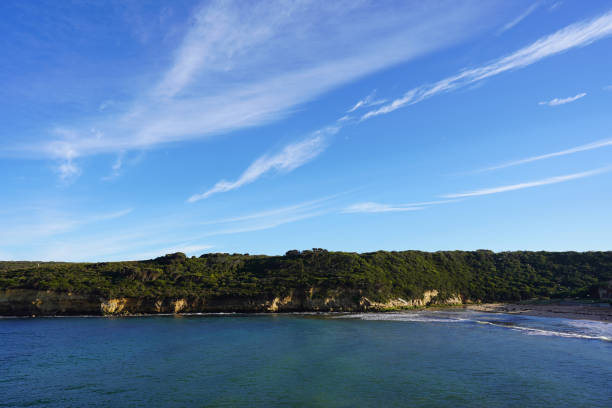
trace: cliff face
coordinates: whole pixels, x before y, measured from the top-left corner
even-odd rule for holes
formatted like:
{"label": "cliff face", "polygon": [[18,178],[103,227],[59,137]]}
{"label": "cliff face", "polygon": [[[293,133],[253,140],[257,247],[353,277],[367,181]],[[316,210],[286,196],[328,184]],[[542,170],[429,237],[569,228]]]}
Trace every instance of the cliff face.
{"label": "cliff face", "polygon": [[8,289],[0,291],[0,315],[8,316],[53,315],[93,315],[100,314],[100,300],[94,297],[66,292],[41,291],[22,289]]}
{"label": "cliff face", "polygon": [[445,299],[439,299],[437,290],[426,291],[421,298],[408,300],[400,298],[391,299],[386,302],[375,302],[355,292],[340,290],[319,292],[314,287],[304,293],[292,292],[284,297],[240,297],[236,296],[214,297],[196,297],[174,299],[164,298],[159,299],[141,298],[105,298],[60,292],[19,289],[0,290],[0,315],[9,316],[97,315],[167,314],[172,313],[256,312],[349,312],[380,311],[394,309],[422,307],[433,304],[459,304],[463,302],[458,294]]}

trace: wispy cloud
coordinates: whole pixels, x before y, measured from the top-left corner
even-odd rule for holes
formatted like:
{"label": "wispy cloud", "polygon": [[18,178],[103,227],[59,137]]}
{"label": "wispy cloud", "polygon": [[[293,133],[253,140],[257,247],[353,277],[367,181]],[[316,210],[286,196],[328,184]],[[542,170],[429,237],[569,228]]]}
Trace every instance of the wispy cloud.
{"label": "wispy cloud", "polygon": [[69,183],[79,176],[81,174],[81,170],[71,158],[69,158],[62,161],[57,168],[57,172],[61,181]]}
{"label": "wispy cloud", "polygon": [[530,6],[514,19],[503,26],[498,32],[498,34],[500,34],[514,27],[531,14],[539,7],[541,3],[540,2],[536,2]]}
{"label": "wispy cloud", "polygon": [[365,202],[351,205],[345,208],[342,212],[347,213],[371,213],[394,212],[415,211],[424,209],[426,207],[409,206],[399,205],[385,204],[373,202]]}
{"label": "wispy cloud", "polygon": [[123,164],[125,152],[120,152],[111,167],[111,173],[108,175],[102,178],[102,180],[107,181],[115,179],[120,176]]}
{"label": "wispy cloud", "polygon": [[380,105],[386,102],[386,100],[384,99],[375,99],[375,91],[371,92],[366,98],[360,100],[351,108],[347,111],[347,113],[351,113],[359,109],[367,107]]}
{"label": "wispy cloud", "polygon": [[[210,237],[245,233],[270,229],[278,226],[324,215],[336,211],[335,200],[347,193],[345,192],[329,196],[292,205],[260,211],[236,216],[210,220],[194,224],[193,220],[188,221],[190,226],[197,225],[197,232],[187,234],[189,241],[195,241]],[[216,227],[207,231],[202,231],[203,226],[211,226],[212,224]]]}
{"label": "wispy cloud", "polygon": [[612,12],[608,12],[596,18],[572,24],[552,34],[542,38],[527,46],[507,56],[480,67],[466,70],[455,75],[444,79],[433,84],[421,86],[410,90],[401,97],[375,110],[370,111],[361,116],[361,120],[367,119],[392,112],[400,108],[418,103],[438,94],[451,91],[506,72],[528,66],[543,59],[569,50],[573,48],[585,46],[603,38],[612,35]]}
{"label": "wispy cloud", "polygon": [[94,213],[85,213],[77,208],[56,203],[50,209],[48,204],[36,207],[18,207],[0,210],[0,247],[11,258],[48,260],[85,261],[134,259],[150,258],[178,251],[196,255],[212,247],[211,237],[260,231],[324,214],[330,211],[330,207],[336,208],[335,201],[342,193],[291,205],[210,220],[209,212],[197,207],[191,207],[178,213],[152,215],[157,221],[151,224],[150,218],[125,217],[133,211],[129,207],[118,211]]}
{"label": "wispy cloud", "polygon": [[478,170],[475,172],[480,172],[496,170],[542,160],[556,157],[563,156],[585,151],[593,150],[605,147],[612,146],[612,139],[608,139],[574,147],[569,149],[526,158],[518,160],[512,161]]}
{"label": "wispy cloud", "polygon": [[468,192],[443,195],[444,198],[464,198],[478,196],[488,195],[536,187],[540,186],[560,183],[592,176],[608,172],[612,169],[610,166],[589,171],[554,177],[530,182],[482,189]]}
{"label": "wispy cloud", "polygon": [[259,126],[284,117],[296,106],[308,101],[329,90],[366,75],[461,40],[481,29],[483,25],[474,23],[493,9],[493,5],[483,6],[476,2],[458,4],[454,2],[430,3],[417,8],[408,3],[389,8],[379,7],[370,2],[328,2],[324,1],[296,2],[275,0],[264,2],[211,1],[197,8],[167,70],[158,74],[159,81],[133,98],[131,105],[127,102],[95,113],[97,118],[63,126],[64,134],[54,134],[44,140],[13,147],[24,154],[69,160],[88,155],[150,148],[161,144],[201,138],[248,127]]}
{"label": "wispy cloud", "polygon": [[609,86],[605,86],[603,89],[607,91],[612,91],[612,85],[607,85]]}
{"label": "wispy cloud", "polygon": [[565,104],[573,102],[586,96],[587,94],[583,92],[571,97],[563,98],[555,98],[549,101],[545,101],[539,102],[539,105],[556,106]]}
{"label": "wispy cloud", "polygon": [[205,199],[216,193],[227,192],[238,188],[253,182],[265,174],[271,172],[289,172],[307,163],[319,155],[325,148],[328,141],[327,137],[334,134],[338,131],[339,127],[329,127],[318,131],[309,137],[299,142],[293,143],[286,146],[278,153],[271,155],[264,155],[253,162],[242,174],[237,180],[233,181],[222,180],[218,182],[210,189],[202,193],[191,196],[187,202],[194,202]]}
{"label": "wispy cloud", "polygon": [[[196,207],[187,214],[183,213],[159,217],[159,222],[139,221],[128,226],[121,224],[109,231],[102,232],[90,229],[76,231],[69,235],[58,235],[68,230],[51,231],[53,239],[37,239],[41,236],[34,231],[22,230],[18,236],[7,235],[5,242],[0,235],[0,244],[8,250],[15,248],[19,251],[10,254],[13,258],[14,254],[25,253],[25,258],[45,260],[88,261],[138,259],[153,258],[167,253],[180,252],[196,255],[218,245],[211,244],[209,240],[214,237],[263,231],[291,223],[337,212],[336,200],[345,193],[340,193],[334,195],[291,205],[222,218],[199,222],[203,217],[202,211],[195,211]],[[121,212],[101,215],[98,219],[121,216]],[[24,243],[28,243],[26,252],[23,249]]]}
{"label": "wispy cloud", "polygon": [[420,202],[404,204],[388,204],[372,202],[366,202],[354,204],[344,208],[341,212],[345,213],[375,213],[396,212],[413,211],[422,210],[432,205],[444,204],[458,201],[460,200],[437,200],[439,201]]}
{"label": "wispy cloud", "polygon": [[221,224],[241,222],[267,218],[281,218],[284,216],[299,213],[308,213],[320,209],[322,205],[329,201],[346,193],[341,193],[333,195],[288,206],[243,215],[218,219],[204,222],[199,225]]}
{"label": "wispy cloud", "polygon": [[87,225],[108,221],[126,216],[133,211],[130,208],[125,209],[113,212],[96,214],[89,214],[78,216],[61,211],[45,210],[38,210],[34,218],[30,212],[17,211],[7,215],[3,221],[2,219],[3,228],[0,234],[0,244],[9,245],[22,241],[31,241],[40,238],[51,237],[77,230]]}
{"label": "wispy cloud", "polygon": [[282,225],[299,221],[324,215],[330,212],[323,210],[317,210],[317,211],[302,213],[288,215],[281,217],[263,219],[258,222],[254,222],[249,224],[239,225],[228,225],[227,227],[204,234],[204,236],[215,236],[237,234],[271,229]]}
{"label": "wispy cloud", "polygon": [[[144,259],[151,258],[169,253],[168,249],[175,249],[175,246],[167,247],[169,242],[177,237],[172,238],[149,235],[145,233],[125,230],[113,235],[103,234],[79,234],[75,236],[58,238],[49,241],[39,242],[31,245],[22,259],[34,259],[46,261],[60,260],[62,261],[81,262],[116,261],[125,260]],[[181,242],[178,238],[175,242]]]}
{"label": "wispy cloud", "polygon": [[[596,19],[571,25],[533,43],[531,45],[482,67],[465,71],[455,76],[447,78],[432,85],[418,87],[411,90],[402,97],[376,110],[370,111],[360,117],[362,121],[378,115],[389,113],[406,105],[414,104],[442,92],[446,92],[459,87],[476,83],[482,80],[506,71],[527,66],[538,61],[543,58],[562,52],[574,47],[586,45],[596,40],[612,34],[612,11]],[[286,160],[291,156],[284,151],[275,156],[265,156],[255,161],[236,181],[230,182],[223,180],[219,181],[215,186],[203,193],[192,196],[188,201],[192,202],[204,199],[213,194],[232,190],[254,181],[264,174],[270,171],[284,170],[286,166],[289,171],[309,161],[318,155],[325,147],[319,147],[321,139],[317,136],[286,148],[298,152],[292,160]],[[361,108],[378,104],[374,92],[358,102],[346,113],[351,113]],[[340,125],[350,123],[352,118],[345,115],[337,121],[337,125],[329,128],[335,133],[340,130]],[[571,98],[561,100],[557,99],[548,102],[551,106],[570,102],[587,95],[583,93]],[[305,159],[301,161],[299,153],[301,149],[305,151]],[[317,146],[316,152],[311,153],[311,145]],[[399,207],[394,207],[394,211],[399,211]],[[288,164],[295,161],[296,165]]]}
{"label": "wispy cloud", "polygon": [[104,221],[110,220],[122,217],[131,213],[133,210],[132,208],[129,208],[125,209],[110,213],[106,213],[98,215],[90,216],[85,219],[85,223]]}
{"label": "wispy cloud", "polygon": [[214,229],[197,236],[198,240],[207,237],[259,231],[274,228],[278,226],[337,212],[338,210],[337,200],[354,190],[350,190],[317,199],[305,201],[297,204],[241,215],[213,220],[205,222],[199,225],[210,225],[217,224],[220,226]]}

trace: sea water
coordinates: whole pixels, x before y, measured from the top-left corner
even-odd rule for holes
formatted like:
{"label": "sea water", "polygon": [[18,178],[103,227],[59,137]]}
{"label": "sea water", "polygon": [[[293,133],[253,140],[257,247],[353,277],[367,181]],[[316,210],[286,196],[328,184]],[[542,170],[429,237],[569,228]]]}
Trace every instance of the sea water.
{"label": "sea water", "polygon": [[317,407],[612,407],[612,324],[589,321],[456,311],[421,312],[332,315],[216,315],[104,318],[94,317],[68,318],[0,319],[0,407],[6,407],[278,407],[294,406]]}

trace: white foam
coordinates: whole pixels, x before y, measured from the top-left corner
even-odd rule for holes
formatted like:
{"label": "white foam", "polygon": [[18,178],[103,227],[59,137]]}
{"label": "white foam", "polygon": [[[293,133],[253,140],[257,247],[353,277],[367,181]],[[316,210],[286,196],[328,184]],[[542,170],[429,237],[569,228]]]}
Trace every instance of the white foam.
{"label": "white foam", "polygon": [[358,313],[356,314],[352,314],[339,316],[335,316],[332,318],[349,318],[372,321],[395,321],[418,322],[435,322],[454,323],[468,320],[467,319],[459,318],[435,317],[430,317],[425,315],[414,313]]}
{"label": "white foam", "polygon": [[[355,319],[371,321],[395,321],[404,322],[433,323],[475,323],[519,331],[528,335],[551,336],[567,338],[574,338],[612,342],[612,323],[564,319],[560,321],[548,318],[524,319],[520,321],[521,325],[515,320],[517,316],[498,314],[513,319],[509,321],[501,320],[497,321],[479,320],[487,318],[478,313],[461,312],[429,311],[426,312],[367,313],[358,313],[335,316],[331,318],[348,319]],[[531,327],[524,325],[536,322],[538,326],[546,325],[547,319],[554,323],[554,329],[547,328]],[[560,330],[556,329],[560,322]]]}
{"label": "white foam", "polygon": [[566,332],[560,331],[548,330],[536,328],[512,325],[507,325],[484,321],[476,321],[477,323],[490,325],[524,332],[529,335],[554,336],[558,337],[571,338],[577,338],[599,340],[612,342],[612,337],[579,333]]}
{"label": "white foam", "polygon": [[612,338],[612,323],[604,322],[593,321],[581,320],[574,320],[567,322],[572,326],[582,331],[599,335],[605,337]]}

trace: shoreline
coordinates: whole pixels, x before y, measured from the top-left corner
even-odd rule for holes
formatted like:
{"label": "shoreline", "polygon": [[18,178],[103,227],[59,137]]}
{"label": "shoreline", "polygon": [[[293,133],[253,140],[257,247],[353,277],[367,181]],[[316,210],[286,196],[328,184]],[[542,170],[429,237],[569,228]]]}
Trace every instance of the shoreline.
{"label": "shoreline", "polygon": [[602,306],[597,306],[586,304],[565,304],[561,303],[539,304],[499,303],[490,303],[488,304],[474,304],[461,306],[465,309],[482,312],[493,313],[515,314],[542,317],[553,317],[580,320],[588,320],[608,323],[612,323],[612,307]]}
{"label": "shoreline", "polygon": [[452,305],[445,306],[439,305],[417,308],[362,311],[358,312],[328,311],[274,312],[201,312],[179,313],[154,313],[111,315],[90,315],[86,314],[78,315],[49,315],[19,316],[1,315],[0,319],[61,318],[123,318],[146,317],[167,317],[172,316],[176,317],[237,316],[286,315],[324,315],[366,313],[393,313],[402,312],[411,313],[424,311],[449,310],[469,310],[488,313],[515,314],[540,317],[552,317],[579,320],[585,320],[612,323],[612,307],[576,303],[572,304],[555,303],[545,304],[497,303],[486,303],[482,304],[474,304]]}

